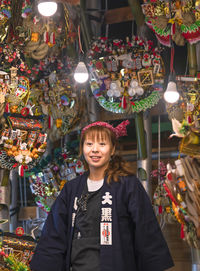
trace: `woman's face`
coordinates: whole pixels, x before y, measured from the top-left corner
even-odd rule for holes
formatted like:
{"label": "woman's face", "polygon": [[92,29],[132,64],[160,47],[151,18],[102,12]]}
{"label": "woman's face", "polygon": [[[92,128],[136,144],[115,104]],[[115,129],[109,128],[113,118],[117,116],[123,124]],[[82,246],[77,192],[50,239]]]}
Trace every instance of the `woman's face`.
{"label": "woman's face", "polygon": [[108,136],[102,134],[101,138],[96,136],[98,135],[92,136],[89,134],[87,134],[85,140],[83,144],[83,154],[85,159],[88,164],[90,170],[99,169],[97,170],[102,169],[102,172],[104,172],[106,168],[107,168],[111,157],[114,153],[114,149],[108,137]]}

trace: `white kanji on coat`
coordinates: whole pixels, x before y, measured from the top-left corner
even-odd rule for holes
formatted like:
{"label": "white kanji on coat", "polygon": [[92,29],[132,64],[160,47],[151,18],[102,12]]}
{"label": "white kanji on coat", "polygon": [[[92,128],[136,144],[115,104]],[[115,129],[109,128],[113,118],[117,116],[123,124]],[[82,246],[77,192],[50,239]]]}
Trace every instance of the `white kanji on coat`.
{"label": "white kanji on coat", "polygon": [[109,203],[107,204],[112,205],[112,194],[111,196],[109,192],[105,192],[105,195],[101,197],[105,200],[102,201],[102,205],[103,204]]}
{"label": "white kanji on coat", "polygon": [[77,202],[78,198],[76,196],[74,200],[74,205],[73,206],[74,210],[77,210],[78,206],[77,207]]}
{"label": "white kanji on coat", "polygon": [[102,209],[101,220],[102,221],[104,221],[109,222],[107,221],[112,221],[112,209],[110,208],[102,208],[101,211]]}
{"label": "white kanji on coat", "polygon": [[72,213],[72,227],[74,227],[75,223],[75,221],[76,213]]}

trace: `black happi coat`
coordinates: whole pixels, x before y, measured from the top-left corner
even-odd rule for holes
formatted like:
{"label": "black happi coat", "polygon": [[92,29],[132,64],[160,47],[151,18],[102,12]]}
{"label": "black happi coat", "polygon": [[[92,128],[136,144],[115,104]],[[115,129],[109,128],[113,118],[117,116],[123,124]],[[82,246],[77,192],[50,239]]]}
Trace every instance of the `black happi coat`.
{"label": "black happi coat", "polygon": [[[121,181],[117,183],[114,182],[108,186],[106,179],[101,190],[102,196],[101,208],[112,208],[112,217],[108,217],[108,222],[112,224],[110,234],[112,244],[101,244],[100,249],[100,264],[101,271],[162,271],[174,265],[167,246],[152,208],[150,200],[140,181],[133,175],[128,177],[120,177]],[[81,197],[83,189],[87,182],[88,173],[85,173],[65,185],[52,207],[47,219],[38,245],[30,265],[34,271],[70,271],[70,259],[74,220],[76,209],[76,199]],[[112,202],[105,202],[105,195],[108,195]],[[101,218],[101,223],[106,222],[106,218]]]}

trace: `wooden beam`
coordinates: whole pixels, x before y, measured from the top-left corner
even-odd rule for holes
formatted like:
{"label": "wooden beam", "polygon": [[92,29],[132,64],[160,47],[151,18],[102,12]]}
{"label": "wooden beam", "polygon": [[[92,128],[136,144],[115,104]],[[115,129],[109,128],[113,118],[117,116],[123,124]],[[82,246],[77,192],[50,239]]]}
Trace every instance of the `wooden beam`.
{"label": "wooden beam", "polygon": [[73,5],[80,5],[80,0],[57,0],[57,2],[60,2],[64,4],[65,3],[67,3]]}
{"label": "wooden beam", "polygon": [[112,24],[119,23],[127,21],[131,21],[134,20],[132,12],[130,7],[129,6],[127,7],[119,8],[115,9],[107,10],[105,14],[104,24]]}

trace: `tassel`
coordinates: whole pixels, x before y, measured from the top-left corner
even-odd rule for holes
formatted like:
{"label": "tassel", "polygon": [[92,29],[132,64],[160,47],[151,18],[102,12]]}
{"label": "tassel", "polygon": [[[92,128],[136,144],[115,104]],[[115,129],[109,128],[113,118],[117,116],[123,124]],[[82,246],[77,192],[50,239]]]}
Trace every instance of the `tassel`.
{"label": "tassel", "polygon": [[24,175],[24,169],[23,165],[20,165],[18,169],[19,176],[23,177]]}
{"label": "tassel", "polygon": [[126,98],[124,95],[122,98],[122,108],[125,109],[126,109],[127,105]]}
{"label": "tassel", "polygon": [[52,32],[50,36],[50,42],[51,44],[55,44],[55,32]]}
{"label": "tassel", "polygon": [[53,124],[53,120],[52,116],[49,115],[48,120],[48,128],[51,129]]}
{"label": "tassel", "polygon": [[48,44],[49,40],[49,34],[46,30],[44,33],[44,42]]}
{"label": "tassel", "polygon": [[5,113],[9,113],[10,111],[9,107],[9,103],[6,103],[5,109]]}
{"label": "tassel", "polygon": [[181,239],[184,239],[185,236],[184,231],[184,224],[182,222],[181,226],[181,230],[180,235]]}

